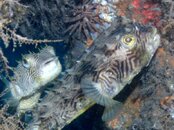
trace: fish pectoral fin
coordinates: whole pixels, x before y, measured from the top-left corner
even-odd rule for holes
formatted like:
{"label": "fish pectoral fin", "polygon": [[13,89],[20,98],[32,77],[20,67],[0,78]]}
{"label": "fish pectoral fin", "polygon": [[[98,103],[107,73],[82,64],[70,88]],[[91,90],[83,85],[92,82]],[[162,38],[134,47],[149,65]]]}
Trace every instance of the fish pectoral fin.
{"label": "fish pectoral fin", "polygon": [[83,92],[85,95],[86,96],[94,100],[96,103],[104,106],[108,105],[108,101],[106,97],[105,99],[105,96],[102,95],[97,88],[100,88],[101,87],[99,83],[96,83],[89,79],[83,79],[81,83],[81,87],[83,91]]}
{"label": "fish pectoral fin", "polygon": [[118,113],[119,113],[123,106],[124,105],[120,102],[116,101],[112,99],[113,100],[112,103],[113,101],[112,105],[106,106],[104,112],[102,116],[102,120],[105,121],[109,121],[115,118]]}
{"label": "fish pectoral fin", "polygon": [[101,93],[99,90],[101,88],[101,84],[100,83],[96,83],[89,79],[84,79],[83,81],[82,79],[81,86],[82,89],[84,94],[88,97],[93,99],[96,103],[106,107],[103,115],[102,118],[103,121],[107,121],[111,120],[118,114],[121,109],[123,105],[123,104],[117,101],[112,99],[112,98]]}
{"label": "fish pectoral fin", "polygon": [[83,91],[84,94],[88,97],[93,99],[96,103],[106,107],[103,115],[102,118],[103,121],[107,121],[111,120],[118,114],[121,109],[123,105],[123,104],[115,100],[114,100],[110,97],[103,94],[98,90],[101,89],[101,85],[100,83],[96,83],[89,79],[83,79],[81,83],[81,87]]}

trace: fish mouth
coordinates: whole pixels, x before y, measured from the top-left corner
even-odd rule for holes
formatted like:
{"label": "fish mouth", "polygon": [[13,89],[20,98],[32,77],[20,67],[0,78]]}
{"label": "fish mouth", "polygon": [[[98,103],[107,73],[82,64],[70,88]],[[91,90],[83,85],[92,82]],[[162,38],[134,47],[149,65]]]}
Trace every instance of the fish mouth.
{"label": "fish mouth", "polygon": [[42,86],[46,84],[51,81],[59,75],[62,70],[62,67],[60,62],[59,61],[58,57],[55,57],[50,59],[46,62],[45,63],[41,70],[40,75],[40,79],[41,79],[40,83]]}
{"label": "fish mouth", "polygon": [[151,28],[152,32],[151,30],[151,35],[152,37],[156,36],[158,31],[157,32],[157,28],[153,27]]}
{"label": "fish mouth", "polygon": [[147,35],[146,39],[147,37],[147,46],[146,47],[149,52],[149,54],[153,55],[159,46],[160,44],[160,34],[159,36],[157,28],[153,27],[149,28]]}
{"label": "fish mouth", "polygon": [[148,35],[152,37],[158,33],[156,32],[158,32],[156,28],[151,26],[152,27],[148,27],[147,29],[147,33],[150,34]]}
{"label": "fish mouth", "polygon": [[152,29],[150,37],[154,42],[154,44],[157,43],[159,44],[160,36],[158,33],[157,28],[153,27],[152,27],[151,31]]}
{"label": "fish mouth", "polygon": [[55,56],[51,58],[44,63],[44,65],[47,65],[54,62],[58,62],[58,58]]}

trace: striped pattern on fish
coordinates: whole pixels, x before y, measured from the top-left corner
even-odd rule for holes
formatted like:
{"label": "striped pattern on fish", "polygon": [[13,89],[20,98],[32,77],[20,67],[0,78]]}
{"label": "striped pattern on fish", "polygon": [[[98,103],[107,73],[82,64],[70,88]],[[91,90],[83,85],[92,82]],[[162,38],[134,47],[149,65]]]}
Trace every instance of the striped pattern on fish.
{"label": "striped pattern on fish", "polygon": [[107,39],[102,41],[106,45],[94,51],[86,58],[86,61],[81,66],[81,71],[84,73],[80,75],[81,88],[86,96],[92,98],[97,103],[101,105],[106,106],[106,110],[103,116],[103,120],[107,120],[111,119],[120,108],[122,104],[112,99],[115,96],[128,84],[129,84],[136,75],[140,72],[142,68],[148,65],[150,61],[158,47],[160,42],[160,37],[157,32],[156,28],[152,27],[138,26],[133,24],[128,26],[122,26],[123,31],[119,32],[114,32],[109,35]]}

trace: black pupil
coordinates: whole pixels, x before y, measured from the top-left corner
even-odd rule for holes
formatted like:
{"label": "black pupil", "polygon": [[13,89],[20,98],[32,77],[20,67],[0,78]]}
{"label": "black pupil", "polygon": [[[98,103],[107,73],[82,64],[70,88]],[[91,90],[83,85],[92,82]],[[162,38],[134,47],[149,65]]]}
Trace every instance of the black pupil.
{"label": "black pupil", "polygon": [[24,64],[27,64],[27,60],[25,58],[23,61]]}

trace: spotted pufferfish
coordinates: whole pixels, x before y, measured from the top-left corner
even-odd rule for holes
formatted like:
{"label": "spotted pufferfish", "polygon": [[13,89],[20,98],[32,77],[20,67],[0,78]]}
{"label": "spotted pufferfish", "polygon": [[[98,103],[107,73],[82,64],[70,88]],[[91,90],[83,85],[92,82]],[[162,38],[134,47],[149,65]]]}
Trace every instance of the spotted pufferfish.
{"label": "spotted pufferfish", "polygon": [[41,93],[41,91],[40,91],[43,87],[45,85],[49,82],[56,78],[60,73],[62,69],[62,67],[58,58],[55,53],[55,52],[54,48],[50,46],[47,46],[43,48],[37,53],[32,53],[24,55],[23,56],[22,61],[17,62],[19,63],[17,67],[15,68],[14,69],[14,75],[8,83],[7,88],[9,86],[12,97],[12,101],[16,102],[18,103],[18,107],[17,109],[19,114],[24,112],[34,107],[38,101],[40,97]]}
{"label": "spotted pufferfish", "polygon": [[143,67],[148,66],[152,58],[160,44],[160,36],[157,31],[156,27],[145,26],[133,24],[127,24],[119,27],[100,42],[104,43],[104,46],[98,48],[91,52],[82,62],[80,66],[79,72],[82,72],[79,77],[80,85],[84,94],[88,97],[92,99],[98,104],[105,106],[105,109],[102,118],[103,121],[108,121],[114,118],[121,108],[123,103],[117,101],[113,99],[126,85],[131,83],[132,79],[141,71]]}

